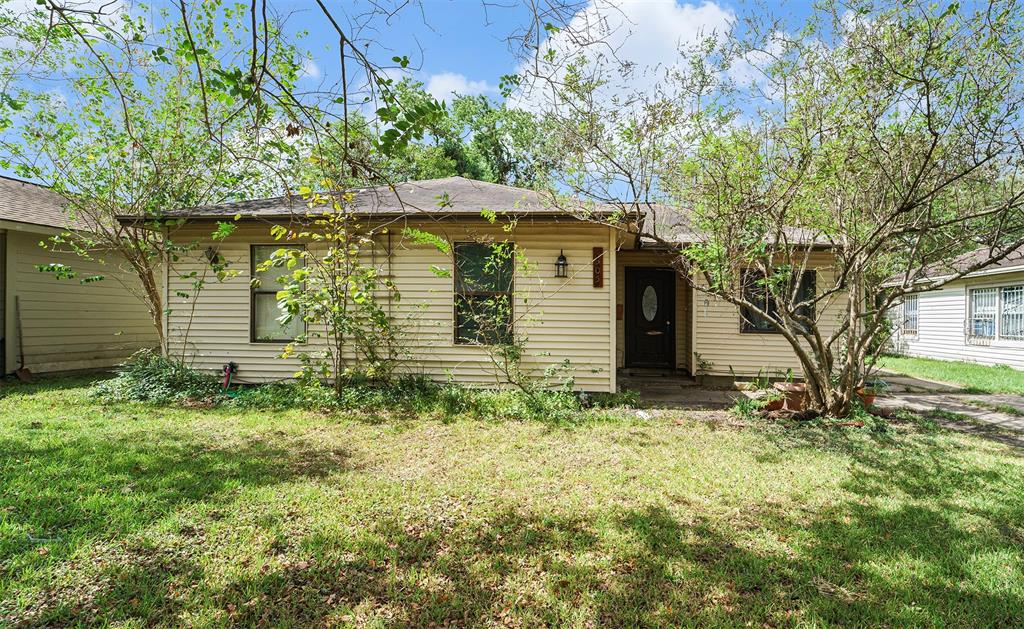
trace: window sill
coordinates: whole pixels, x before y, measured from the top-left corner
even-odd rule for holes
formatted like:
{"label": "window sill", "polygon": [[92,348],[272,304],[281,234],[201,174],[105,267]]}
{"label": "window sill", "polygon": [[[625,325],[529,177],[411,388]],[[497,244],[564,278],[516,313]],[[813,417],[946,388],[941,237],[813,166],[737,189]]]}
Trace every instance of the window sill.
{"label": "window sill", "polygon": [[999,347],[1018,348],[1024,347],[1024,339],[1018,338],[992,337],[969,337],[965,340],[967,345],[979,345]]}

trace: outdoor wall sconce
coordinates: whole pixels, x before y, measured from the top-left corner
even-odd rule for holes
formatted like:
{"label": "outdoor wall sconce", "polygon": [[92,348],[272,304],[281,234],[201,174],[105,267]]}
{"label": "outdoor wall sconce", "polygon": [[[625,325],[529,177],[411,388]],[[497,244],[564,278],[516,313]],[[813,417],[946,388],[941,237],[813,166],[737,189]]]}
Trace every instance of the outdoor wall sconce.
{"label": "outdoor wall sconce", "polygon": [[560,251],[560,254],[557,259],[555,265],[556,274],[555,277],[562,278],[567,277],[567,268],[568,266],[566,257],[564,256],[564,252]]}

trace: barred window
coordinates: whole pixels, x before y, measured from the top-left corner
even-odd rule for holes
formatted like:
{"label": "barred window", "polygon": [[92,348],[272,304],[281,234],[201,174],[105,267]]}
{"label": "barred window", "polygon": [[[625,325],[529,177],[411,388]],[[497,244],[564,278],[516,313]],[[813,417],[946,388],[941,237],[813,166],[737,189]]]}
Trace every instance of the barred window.
{"label": "barred window", "polygon": [[919,295],[908,295],[904,297],[903,308],[903,333],[907,335],[917,335],[919,328]]}
{"label": "barred window", "polygon": [[979,338],[994,338],[995,334],[998,294],[996,288],[970,289],[969,296],[969,326],[968,333],[970,337]]}
{"label": "barred window", "polygon": [[1024,285],[1004,287],[1001,290],[1001,306],[999,335],[1003,338],[1019,340],[1024,340]]}

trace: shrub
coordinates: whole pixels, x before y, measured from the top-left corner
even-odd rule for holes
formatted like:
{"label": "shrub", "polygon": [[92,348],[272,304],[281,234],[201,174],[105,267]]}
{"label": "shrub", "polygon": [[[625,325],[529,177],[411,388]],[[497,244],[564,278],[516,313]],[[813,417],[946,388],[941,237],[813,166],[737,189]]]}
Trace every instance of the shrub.
{"label": "shrub", "polygon": [[333,408],[337,405],[337,399],[332,389],[315,381],[299,383],[272,383],[242,387],[225,394],[221,400],[222,404],[248,409],[265,409],[282,410],[292,408],[300,408],[312,410],[325,410]]}
{"label": "shrub", "polygon": [[534,391],[473,389],[451,382],[440,384],[419,376],[403,376],[386,383],[353,380],[339,392],[315,379],[240,387],[224,393],[217,379],[193,369],[179,361],[161,356],[151,351],[140,351],[121,366],[116,377],[95,385],[93,396],[105,402],[144,402],[158,404],[178,403],[187,400],[200,400],[211,405],[256,409],[291,409],[320,410],[367,414],[371,410],[433,416],[448,420],[462,417],[490,421],[538,421],[551,424],[576,424],[608,416],[605,410],[588,410],[586,406],[604,409],[637,403],[635,394],[614,395],[606,394],[583,398],[567,390],[540,390]]}
{"label": "shrub", "polygon": [[115,377],[97,384],[91,393],[94,397],[105,402],[149,402],[163,404],[183,401],[188,399],[212,401],[221,391],[217,378],[202,373],[177,360],[163,356],[151,350],[139,350],[121,365]]}

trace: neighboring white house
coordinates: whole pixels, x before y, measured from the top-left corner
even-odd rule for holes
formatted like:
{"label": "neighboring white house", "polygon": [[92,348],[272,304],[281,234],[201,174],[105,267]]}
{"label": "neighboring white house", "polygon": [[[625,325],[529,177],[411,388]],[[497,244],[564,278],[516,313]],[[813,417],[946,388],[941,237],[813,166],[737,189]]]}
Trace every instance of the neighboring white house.
{"label": "neighboring white house", "polygon": [[[893,342],[895,350],[900,354],[948,360],[974,362],[991,365],[1005,365],[1024,370],[1024,248],[1020,248],[1003,260],[934,291],[908,296],[903,304],[894,311],[896,330]],[[979,250],[954,262],[952,268],[968,264],[983,252]]]}
{"label": "neighboring white house", "polygon": [[[36,373],[104,368],[116,365],[139,349],[158,345],[156,332],[144,305],[126,286],[136,281],[133,275],[123,273],[116,265],[84,260],[72,253],[47,251],[39,243],[66,230],[68,219],[63,210],[65,199],[45,187],[0,176],[0,366],[4,375],[24,366]],[[58,279],[51,274],[40,272],[37,266],[51,263],[66,264],[76,271],[76,279]],[[103,275],[105,280],[83,283],[80,278]],[[72,223],[71,228],[83,227]]]}

